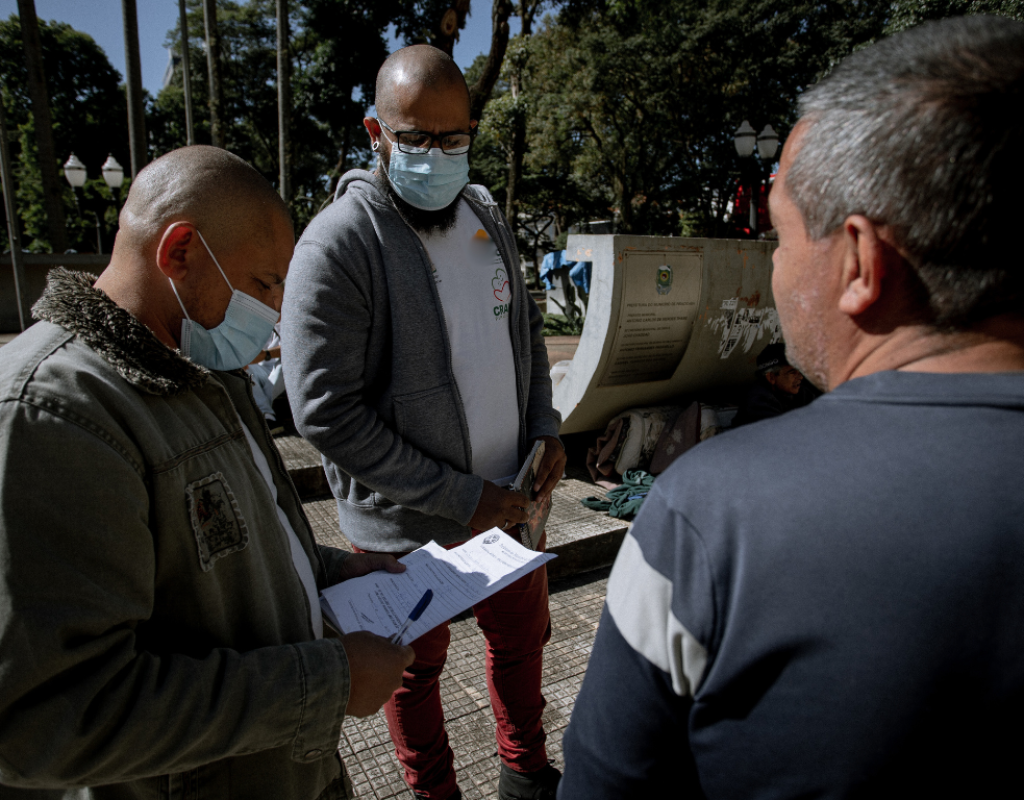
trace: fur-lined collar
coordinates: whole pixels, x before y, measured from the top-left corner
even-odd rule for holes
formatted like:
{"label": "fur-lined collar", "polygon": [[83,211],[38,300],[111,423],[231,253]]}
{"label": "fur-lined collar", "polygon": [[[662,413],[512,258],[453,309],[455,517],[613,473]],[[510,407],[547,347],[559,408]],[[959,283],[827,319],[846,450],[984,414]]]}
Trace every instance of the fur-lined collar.
{"label": "fur-lined collar", "polygon": [[72,333],[111,364],[123,378],[140,390],[159,396],[169,396],[200,388],[209,376],[208,370],[190,361],[161,342],[155,334],[127,311],[114,303],[104,292],[93,288],[94,275],[58,267],[49,271],[47,286],[41,298],[31,309],[34,319],[53,323]]}

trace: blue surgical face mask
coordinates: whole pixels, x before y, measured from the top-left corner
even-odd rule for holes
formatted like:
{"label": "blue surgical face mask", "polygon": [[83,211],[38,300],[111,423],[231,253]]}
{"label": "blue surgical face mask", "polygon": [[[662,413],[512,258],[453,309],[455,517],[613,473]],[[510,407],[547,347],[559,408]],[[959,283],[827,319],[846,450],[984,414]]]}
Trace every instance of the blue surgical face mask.
{"label": "blue surgical face mask", "polygon": [[180,345],[182,354],[199,364],[213,370],[229,370],[241,368],[249,364],[265,346],[280,315],[277,311],[252,297],[233,288],[202,235],[196,230],[198,236],[225,281],[232,290],[232,297],[226,310],[224,320],[216,328],[209,330],[191,320],[181,300],[173,281],[169,279],[173,290],[185,316],[182,322]]}
{"label": "blue surgical face mask", "polygon": [[401,152],[393,141],[389,140],[392,146],[387,172],[391,184],[402,199],[416,208],[427,211],[441,210],[452,204],[468,181],[468,153],[447,156],[440,148],[433,148],[424,153],[412,154]]}

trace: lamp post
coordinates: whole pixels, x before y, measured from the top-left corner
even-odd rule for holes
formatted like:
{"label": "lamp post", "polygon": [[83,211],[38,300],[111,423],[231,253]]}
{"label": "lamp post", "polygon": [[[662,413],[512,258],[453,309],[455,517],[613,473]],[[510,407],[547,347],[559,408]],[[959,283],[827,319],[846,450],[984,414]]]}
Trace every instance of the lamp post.
{"label": "lamp post", "polygon": [[[72,188],[76,207],[76,211],[81,217],[81,210],[78,197],[78,189],[83,187],[87,179],[87,172],[84,163],[72,152],[63,166],[65,177]],[[100,236],[100,228],[98,218],[96,216],[96,227],[98,252],[102,252]]]}
{"label": "lamp post", "polygon": [[[72,187],[76,205],[76,210],[81,214],[78,197],[77,190],[83,187],[87,179],[87,170],[85,165],[73,152],[63,166],[66,179]],[[101,172],[104,180],[113,193],[116,208],[119,202],[119,192],[124,180],[124,169],[110,153],[101,168]],[[97,253],[102,255],[102,233],[98,213],[94,212],[97,241]]]}
{"label": "lamp post", "polygon": [[70,156],[63,166],[65,177],[72,188],[77,210],[78,207],[78,199],[77,190],[84,186],[87,178],[86,168],[83,162],[72,152]]}
{"label": "lamp post", "polygon": [[115,206],[119,205],[119,192],[124,180],[124,170],[111,153],[108,157],[100,169],[105,182],[112,191],[115,198]]}
{"label": "lamp post", "polygon": [[758,209],[759,189],[762,185],[764,165],[769,164],[774,160],[779,144],[779,137],[769,123],[758,135],[748,120],[744,120],[733,136],[737,153],[741,159],[749,159],[753,154],[756,146],[757,154],[756,166],[751,167],[750,194],[750,212],[749,219],[751,232],[756,235],[758,226]]}

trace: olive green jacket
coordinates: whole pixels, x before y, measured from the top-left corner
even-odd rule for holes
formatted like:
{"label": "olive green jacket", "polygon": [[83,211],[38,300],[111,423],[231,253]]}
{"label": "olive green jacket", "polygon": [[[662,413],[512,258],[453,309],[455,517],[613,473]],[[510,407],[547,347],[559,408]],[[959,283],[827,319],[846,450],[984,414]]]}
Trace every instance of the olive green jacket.
{"label": "olive green jacket", "polygon": [[350,691],[347,657],[338,639],[314,639],[307,596],[294,568],[288,539],[243,433],[240,417],[252,431],[271,466],[282,506],[306,551],[321,589],[346,555],[318,545],[242,372],[208,372],[160,343],[148,328],[91,286],[92,276],[55,270],[34,314],[41,321],[0,350],[0,797],[21,797],[18,789],[53,789],[23,796],[79,798],[263,798],[275,800],[345,797],[346,778],[336,751]]}

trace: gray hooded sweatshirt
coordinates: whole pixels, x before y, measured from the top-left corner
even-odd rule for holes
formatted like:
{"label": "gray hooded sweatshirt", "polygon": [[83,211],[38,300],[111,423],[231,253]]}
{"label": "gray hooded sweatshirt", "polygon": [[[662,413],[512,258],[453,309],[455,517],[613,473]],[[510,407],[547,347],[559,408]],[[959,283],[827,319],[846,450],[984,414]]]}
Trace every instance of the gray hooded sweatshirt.
{"label": "gray hooded sweatshirt", "polygon": [[[288,393],[298,431],[322,452],[325,469],[338,506],[341,529],[355,546],[370,551],[406,552],[433,540],[445,546],[469,538],[469,523],[481,496],[484,479],[471,473],[472,455],[464,404],[473,400],[461,396],[453,373],[451,351],[444,314],[427,253],[415,231],[403,219],[370,172],[349,171],[340,181],[333,202],[314,219],[299,240],[290,268],[282,315],[282,359]],[[561,416],[552,408],[548,358],[542,334],[543,319],[524,282],[512,232],[487,190],[470,184],[462,194],[499,250],[511,282],[510,324],[518,402],[520,457],[524,457],[531,439],[544,435],[557,436]]]}

